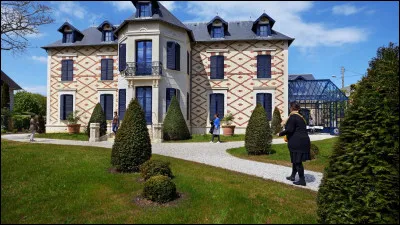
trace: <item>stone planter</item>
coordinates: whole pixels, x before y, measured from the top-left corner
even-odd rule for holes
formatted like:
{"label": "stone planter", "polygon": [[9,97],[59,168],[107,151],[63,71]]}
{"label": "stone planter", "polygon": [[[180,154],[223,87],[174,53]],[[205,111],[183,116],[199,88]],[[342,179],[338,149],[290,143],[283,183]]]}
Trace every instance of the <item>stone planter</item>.
{"label": "stone planter", "polygon": [[80,132],[80,128],[81,124],[69,124],[67,125],[68,129],[68,132],[71,134],[75,134]]}
{"label": "stone planter", "polygon": [[230,136],[234,135],[234,133],[235,125],[222,125],[223,133],[224,136]]}

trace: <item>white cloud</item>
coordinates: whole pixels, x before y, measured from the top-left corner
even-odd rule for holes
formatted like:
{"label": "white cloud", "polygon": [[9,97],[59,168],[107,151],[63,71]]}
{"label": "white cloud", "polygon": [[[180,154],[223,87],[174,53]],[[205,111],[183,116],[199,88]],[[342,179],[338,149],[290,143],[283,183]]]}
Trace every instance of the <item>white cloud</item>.
{"label": "white cloud", "polygon": [[25,91],[33,93],[38,93],[42,95],[47,96],[47,87],[46,85],[42,86],[44,85],[32,86],[25,86],[24,84],[23,88]]}
{"label": "white cloud", "polygon": [[100,19],[104,18],[102,13],[93,13],[82,5],[82,4],[77,1],[62,1],[56,2],[54,1],[50,3],[54,5],[55,5],[54,10],[54,17],[56,18],[58,23],[62,23],[66,21],[72,23],[73,20],[81,20],[85,21],[89,24],[87,25],[93,25],[91,24],[97,25],[101,23]]}
{"label": "white cloud", "polygon": [[32,56],[31,59],[32,59],[39,62],[43,63],[47,63],[47,57],[43,56]]}
{"label": "white cloud", "polygon": [[131,1],[110,1],[112,2],[107,2],[113,5],[118,11],[124,11],[126,10],[134,12],[135,10],[134,6]]}
{"label": "white cloud", "polygon": [[345,4],[343,5],[338,5],[333,7],[332,9],[332,13],[338,15],[346,15],[346,16],[358,13],[359,12],[363,10],[361,8],[357,8],[354,6],[349,4]]}
{"label": "white cloud", "polygon": [[47,35],[46,33],[34,33],[32,34],[27,34],[26,36],[27,38],[31,38],[34,39],[43,37]]}
{"label": "white cloud", "polygon": [[308,48],[320,46],[336,46],[351,43],[356,43],[363,41],[367,38],[367,34],[363,29],[355,27],[330,27],[322,22],[310,22],[306,21],[302,18],[302,14],[309,13],[313,13],[313,3],[308,1],[298,2],[273,2],[269,1],[261,2],[255,2],[251,1],[245,2],[235,2],[188,2],[187,12],[196,16],[190,21],[205,22],[209,21],[218,14],[222,18],[227,21],[250,20],[250,15],[252,21],[256,20],[264,11],[276,21],[273,29],[286,35],[295,38],[295,40],[292,45],[301,48]]}
{"label": "white cloud", "polygon": [[174,1],[160,1],[161,4],[170,11],[172,12],[173,11],[178,8],[179,8],[176,2]]}

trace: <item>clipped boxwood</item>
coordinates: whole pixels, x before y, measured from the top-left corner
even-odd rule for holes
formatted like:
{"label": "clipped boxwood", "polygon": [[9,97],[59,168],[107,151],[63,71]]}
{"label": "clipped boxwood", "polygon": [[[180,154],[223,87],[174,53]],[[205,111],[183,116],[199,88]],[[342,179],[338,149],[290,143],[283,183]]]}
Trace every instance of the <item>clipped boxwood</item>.
{"label": "clipped boxwood", "polygon": [[319,154],[319,150],[318,146],[314,145],[316,144],[311,143],[310,149],[311,159],[315,159],[317,157],[315,156]]}
{"label": "clipped boxwood", "polygon": [[171,170],[169,166],[171,164],[168,162],[166,162],[158,160],[149,160],[140,166],[140,172],[142,177],[146,180],[148,180],[150,177],[158,175],[163,175],[168,177],[173,178],[173,175]]}
{"label": "clipped boxwood", "polygon": [[166,140],[183,140],[190,139],[191,136],[185,120],[181,111],[178,100],[177,100],[176,96],[173,96],[165,118],[164,120],[163,127],[163,139]]}
{"label": "clipped boxwood", "polygon": [[105,115],[100,103],[97,103],[92,113],[86,128],[86,133],[90,138],[90,123],[100,123],[100,137],[105,135],[107,130],[107,124]]}
{"label": "clipped boxwood", "polygon": [[281,115],[279,110],[276,106],[273,113],[273,117],[271,123],[271,128],[273,132],[273,134],[276,134],[282,131],[282,124],[281,126],[282,120]]}
{"label": "clipped boxwood", "polygon": [[245,148],[249,155],[254,155],[269,154],[272,150],[271,144],[272,140],[272,132],[269,123],[267,119],[267,115],[264,108],[261,104],[257,104],[250,118],[248,125],[246,129],[245,138]]}
{"label": "clipped boxwood", "polygon": [[173,200],[177,197],[176,188],[175,184],[173,183],[169,177],[161,175],[157,175],[150,178],[146,181],[144,185],[143,196],[147,199],[152,200],[150,201],[161,203],[165,203]]}

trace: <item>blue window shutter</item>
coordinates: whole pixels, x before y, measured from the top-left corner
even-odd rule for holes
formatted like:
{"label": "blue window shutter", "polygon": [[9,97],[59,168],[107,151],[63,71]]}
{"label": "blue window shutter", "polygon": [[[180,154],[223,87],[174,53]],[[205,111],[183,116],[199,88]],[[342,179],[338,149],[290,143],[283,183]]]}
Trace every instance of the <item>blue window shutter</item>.
{"label": "blue window shutter", "polygon": [[187,52],[187,73],[189,76],[189,63],[190,65],[189,56],[189,52]]}
{"label": "blue window shutter", "polygon": [[102,42],[106,41],[105,40],[105,31],[103,29],[102,34]]}
{"label": "blue window shutter", "polygon": [[268,23],[267,28],[267,35],[270,36],[272,32],[271,29],[270,25]]}
{"label": "blue window shutter", "polygon": [[168,108],[171,102],[173,96],[176,96],[176,92],[177,92],[175,88],[167,88],[166,91],[166,113],[168,110]]}
{"label": "blue window shutter", "polygon": [[176,70],[180,71],[180,45],[177,43],[175,43],[175,47],[176,55],[175,53],[176,59],[176,67],[175,65]]}
{"label": "blue window shutter", "polygon": [[224,116],[224,94],[217,94],[217,113],[219,114],[219,118],[222,119]]}
{"label": "blue window shutter", "polygon": [[175,69],[175,43],[173,42],[167,42],[167,68],[170,69]]}
{"label": "blue window shutter", "polygon": [[67,80],[72,81],[73,79],[73,60],[69,60],[67,61],[68,63],[68,71]]}
{"label": "blue window shutter", "polygon": [[268,93],[265,93],[264,96],[264,101],[265,101],[264,105],[267,116],[267,118],[270,122],[272,118],[272,94]]}
{"label": "blue window shutter", "polygon": [[60,120],[64,120],[66,119],[65,112],[65,95],[61,95],[60,98]]}
{"label": "blue window shutter", "polygon": [[106,77],[107,73],[106,75],[107,71],[107,63],[106,59],[101,59],[101,80],[105,80],[107,79]]}
{"label": "blue window shutter", "polygon": [[264,103],[265,105],[265,102],[264,97],[265,97],[263,93],[257,93],[256,96],[256,104],[261,104],[265,109]]}
{"label": "blue window shutter", "polygon": [[258,55],[257,58],[257,78],[265,78],[267,77],[266,70],[267,65],[266,64],[266,55]]}
{"label": "blue window shutter", "polygon": [[217,77],[217,56],[211,56],[210,59],[210,73],[211,77],[209,78],[213,79],[216,79]]}
{"label": "blue window shutter", "polygon": [[217,78],[219,79],[223,79],[224,77],[224,56],[217,56]]}
{"label": "blue window shutter", "polygon": [[66,43],[66,34],[64,33],[63,32],[62,43]]}
{"label": "blue window shutter", "polygon": [[260,36],[260,25],[257,25],[257,36]]}
{"label": "blue window shutter", "polygon": [[67,60],[62,60],[62,65],[61,72],[62,70],[61,76],[61,80],[63,81],[67,80],[68,76],[68,64]]}
{"label": "blue window shutter", "polygon": [[118,102],[119,108],[118,106],[119,111],[118,109],[119,120],[123,120],[124,115],[126,110],[126,89],[119,89],[119,98]]}
{"label": "blue window shutter", "polygon": [[119,49],[119,71],[121,71],[125,70],[126,66],[126,44],[120,44]]}
{"label": "blue window shutter", "polygon": [[266,64],[265,68],[266,74],[266,78],[271,78],[271,55],[266,55]]}
{"label": "blue window shutter", "polygon": [[105,104],[106,112],[105,110],[106,120],[112,120],[113,118],[113,95],[111,94],[106,94],[105,97]]}
{"label": "blue window shutter", "polygon": [[108,59],[107,62],[107,74],[106,79],[109,80],[113,80],[113,63],[114,63],[113,59]]}
{"label": "blue window shutter", "polygon": [[65,97],[64,103],[65,103],[64,109],[65,113],[65,120],[69,114],[73,112],[73,95],[64,95]]}
{"label": "blue window shutter", "polygon": [[216,94],[210,94],[210,107],[209,105],[210,116],[209,114],[210,121],[213,121],[214,115],[216,112],[217,105],[216,104],[217,100],[216,98]]}
{"label": "blue window shutter", "polygon": [[104,113],[105,113],[105,96],[106,95],[102,94],[100,96],[100,103]]}
{"label": "blue window shutter", "polygon": [[73,44],[76,40],[76,35],[74,30],[72,33],[72,42]]}

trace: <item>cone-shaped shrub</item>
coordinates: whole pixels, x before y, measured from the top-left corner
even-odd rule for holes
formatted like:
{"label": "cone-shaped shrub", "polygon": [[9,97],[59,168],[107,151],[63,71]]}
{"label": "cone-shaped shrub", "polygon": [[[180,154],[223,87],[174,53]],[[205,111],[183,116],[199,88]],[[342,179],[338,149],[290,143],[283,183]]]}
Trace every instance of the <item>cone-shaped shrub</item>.
{"label": "cone-shaped shrub", "polygon": [[273,113],[273,116],[271,124],[271,128],[273,132],[273,134],[276,134],[282,131],[282,124],[281,126],[282,120],[281,115],[279,110],[276,106]]}
{"label": "cone-shaped shrub", "polygon": [[261,104],[257,104],[250,118],[248,125],[246,129],[245,138],[245,147],[249,155],[269,154],[271,151],[272,134],[265,110]]}
{"label": "cone-shaped shrub", "polygon": [[186,123],[177,99],[174,95],[173,97],[164,120],[163,129],[163,139],[166,140],[185,140],[191,138],[190,133]]}
{"label": "cone-shaped shrub", "polygon": [[39,114],[38,119],[38,133],[45,133],[45,121],[43,115]]}
{"label": "cone-shaped shrub", "polygon": [[111,159],[111,163],[119,172],[139,172],[139,166],[151,158],[151,144],[148,129],[146,123],[144,111],[136,99],[130,102],[125,114],[124,119],[116,135],[112,150]]}
{"label": "cone-shaped shrub", "polygon": [[388,47],[378,48],[377,56],[370,61],[367,75],[361,79],[352,97],[352,102],[346,112],[345,118],[340,127],[341,133],[338,141],[334,148],[329,164],[325,171],[317,197],[319,223],[349,224],[379,224],[386,223],[395,224],[399,223],[399,106],[399,47],[391,43]]}
{"label": "cone-shaped shrub", "polygon": [[97,103],[94,109],[90,118],[87,126],[86,133],[89,137],[90,135],[90,123],[100,123],[100,137],[106,134],[107,128],[107,124],[105,115],[100,103]]}

